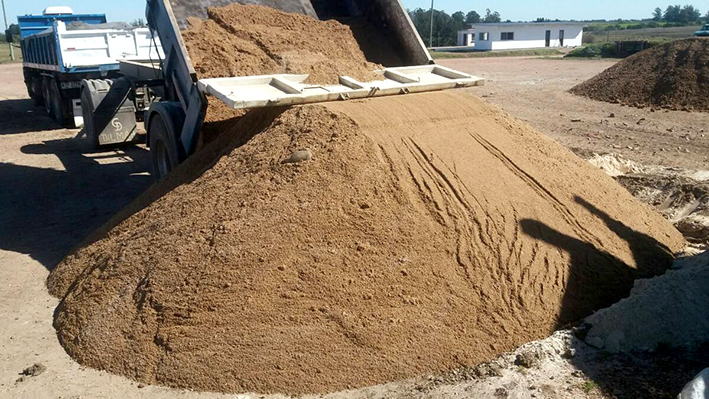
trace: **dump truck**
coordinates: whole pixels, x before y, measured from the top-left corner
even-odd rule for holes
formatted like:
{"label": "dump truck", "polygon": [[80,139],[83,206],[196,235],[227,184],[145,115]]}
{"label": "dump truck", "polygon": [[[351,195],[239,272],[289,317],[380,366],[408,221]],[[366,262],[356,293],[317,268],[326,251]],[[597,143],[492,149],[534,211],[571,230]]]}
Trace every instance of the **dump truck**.
{"label": "dump truck", "polygon": [[[120,77],[118,59],[134,59],[159,58],[159,47],[148,28],[136,28],[120,23],[107,23],[105,14],[74,14],[71,8],[63,6],[46,8],[41,15],[26,15],[17,17],[20,30],[20,43],[23,59],[23,74],[28,93],[36,105],[44,104],[47,114],[63,126],[80,126],[84,123],[82,115],[80,92],[82,80],[89,79],[111,79]],[[124,141],[128,136],[120,138]]]}
{"label": "dump truck", "polygon": [[[244,4],[259,4],[290,12],[298,12],[321,20],[343,18],[365,18],[392,42],[392,48],[398,52],[398,65],[383,64],[385,68],[378,72],[384,79],[371,82],[361,82],[346,76],[339,76],[339,85],[323,86],[305,84],[308,75],[283,74],[279,75],[227,77],[207,79],[198,79],[185,47],[180,30],[188,16],[204,17],[205,3],[196,4],[190,0],[147,0],[146,17],[149,28],[161,44],[162,53],[160,59],[132,60],[119,60],[121,78],[102,83],[105,90],[100,92],[89,84],[82,84],[82,98],[86,98],[85,109],[93,115],[88,135],[102,135],[111,130],[112,119],[135,94],[131,92],[135,81],[151,88],[153,100],[145,113],[144,121],[152,162],[153,176],[159,180],[195,152],[205,115],[209,98],[214,98],[234,109],[246,109],[355,99],[484,85],[483,79],[450,69],[435,64],[403,6],[399,0],[246,0],[236,2]],[[173,5],[180,13],[179,17],[173,12]]]}

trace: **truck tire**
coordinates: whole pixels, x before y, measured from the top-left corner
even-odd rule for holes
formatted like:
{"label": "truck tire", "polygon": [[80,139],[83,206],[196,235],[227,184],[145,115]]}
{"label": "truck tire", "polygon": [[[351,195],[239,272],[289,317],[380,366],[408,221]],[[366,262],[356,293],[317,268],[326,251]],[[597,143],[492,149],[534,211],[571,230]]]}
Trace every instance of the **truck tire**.
{"label": "truck tire", "polygon": [[32,99],[35,106],[40,106],[44,104],[44,100],[42,88],[42,76],[33,76],[31,82],[31,87],[29,91],[29,94]]}
{"label": "truck tire", "polygon": [[54,120],[54,110],[52,106],[51,90],[50,89],[51,83],[53,83],[53,79],[46,76],[42,77],[42,90],[44,107],[47,115]]}
{"label": "truck tire", "polygon": [[153,175],[156,180],[161,180],[170,173],[170,171],[177,167],[179,163],[179,154],[174,133],[170,132],[168,126],[165,122],[160,114],[156,113],[151,117],[148,128],[149,142],[152,164]]}
{"label": "truck tire", "polygon": [[68,122],[67,117],[66,119],[67,114],[65,106],[65,102],[61,95],[60,91],[57,84],[55,80],[50,80],[50,85],[49,92],[50,90],[52,113],[56,122],[62,127],[67,126]]}
{"label": "truck tire", "polygon": [[100,148],[99,135],[102,133],[98,129],[95,122],[95,111],[113,84],[113,80],[107,79],[86,79],[81,81],[81,106],[84,123],[84,132],[94,148]]}

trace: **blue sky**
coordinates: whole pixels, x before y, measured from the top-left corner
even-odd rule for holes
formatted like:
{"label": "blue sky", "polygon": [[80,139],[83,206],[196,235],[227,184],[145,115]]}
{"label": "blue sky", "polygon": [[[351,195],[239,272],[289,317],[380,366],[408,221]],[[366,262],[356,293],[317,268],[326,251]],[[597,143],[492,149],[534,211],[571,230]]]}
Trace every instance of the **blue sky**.
{"label": "blue sky", "polygon": [[[540,17],[566,19],[605,19],[650,17],[653,9],[658,6],[664,9],[670,3],[684,4],[688,3],[698,7],[704,15],[709,8],[709,0],[657,0],[653,1],[639,0],[596,0],[592,1],[546,0],[527,1],[501,0],[482,2],[455,0],[435,0],[435,8],[451,13],[460,10],[465,12],[475,10],[482,14],[488,7],[500,12],[503,19],[520,20],[532,20]],[[143,17],[145,0],[5,0],[9,23],[16,23],[16,16],[29,13],[38,14],[48,5],[69,5],[76,13],[106,13],[110,21],[128,21]],[[402,0],[407,8],[430,8],[430,0]]]}

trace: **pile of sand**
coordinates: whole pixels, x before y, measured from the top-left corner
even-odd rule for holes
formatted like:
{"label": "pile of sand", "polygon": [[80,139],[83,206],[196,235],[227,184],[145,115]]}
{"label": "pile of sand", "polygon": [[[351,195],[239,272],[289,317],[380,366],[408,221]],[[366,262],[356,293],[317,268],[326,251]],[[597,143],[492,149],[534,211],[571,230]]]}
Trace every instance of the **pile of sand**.
{"label": "pile of sand", "polygon": [[348,26],[334,20],[320,21],[305,15],[284,12],[264,6],[232,4],[228,6],[208,9],[209,19],[203,21],[191,19],[189,28],[182,33],[195,70],[200,78],[277,74],[309,74],[308,84],[338,84],[340,75],[346,75],[361,81],[370,81],[382,78],[373,72],[383,66],[368,62]]}
{"label": "pile of sand", "polygon": [[[385,382],[482,362],[523,343],[544,337],[562,324],[582,318],[628,295],[635,278],[660,274],[673,262],[671,253],[682,248],[682,237],[667,221],[637,201],[608,176],[540,134],[461,90],[277,109],[255,110],[239,120],[232,135],[224,135],[205,150],[225,152],[212,167],[203,168],[208,157],[194,156],[128,209],[139,211],[118,224],[122,215],[60,263],[48,278],[49,290],[62,299],[54,320],[61,344],[79,363],[126,376],[142,382],[227,392],[324,392]],[[296,150],[309,149],[313,159],[298,163],[284,163]]]}
{"label": "pile of sand", "polygon": [[709,111],[709,40],[699,38],[680,40],[640,52],[622,61],[591,79],[571,89],[572,93],[598,100],[638,107],[657,107],[678,110],[688,110]]}

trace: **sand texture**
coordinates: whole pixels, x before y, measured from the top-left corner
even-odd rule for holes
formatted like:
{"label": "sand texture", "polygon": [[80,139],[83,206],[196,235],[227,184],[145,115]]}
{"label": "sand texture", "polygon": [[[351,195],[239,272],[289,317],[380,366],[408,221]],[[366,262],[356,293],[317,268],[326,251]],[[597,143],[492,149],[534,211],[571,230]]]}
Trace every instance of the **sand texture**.
{"label": "sand texture", "polygon": [[[521,344],[545,337],[562,324],[580,319],[627,296],[636,278],[658,275],[672,264],[672,253],[682,248],[683,238],[666,220],[638,201],[605,174],[532,129],[462,90],[277,109],[255,110],[235,122],[231,130],[174,171],[59,264],[47,280],[51,293],[63,298],[54,318],[60,342],[71,356],[83,365],[114,372],[145,383],[227,392],[287,393],[325,392],[380,383],[482,362]],[[299,150],[309,150],[312,159],[296,163],[282,163]]]}
{"label": "sand texture", "polygon": [[308,84],[338,84],[340,75],[345,75],[361,81],[370,81],[382,78],[373,72],[382,66],[368,62],[349,27],[333,20],[321,21],[305,15],[284,12],[263,6],[233,4],[223,7],[208,9],[208,19],[204,21],[190,20],[190,27],[182,33],[194,67],[200,78],[279,74],[309,74]]}

